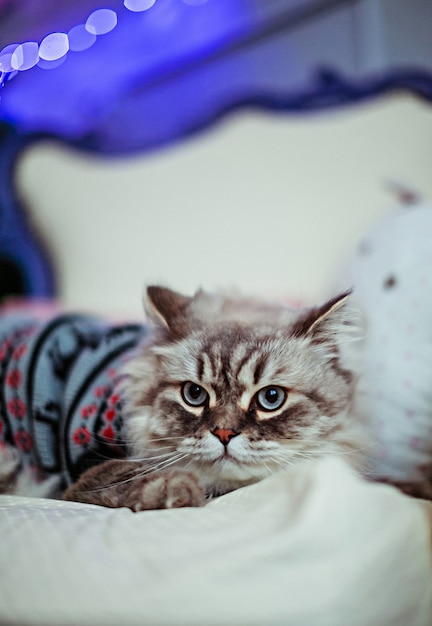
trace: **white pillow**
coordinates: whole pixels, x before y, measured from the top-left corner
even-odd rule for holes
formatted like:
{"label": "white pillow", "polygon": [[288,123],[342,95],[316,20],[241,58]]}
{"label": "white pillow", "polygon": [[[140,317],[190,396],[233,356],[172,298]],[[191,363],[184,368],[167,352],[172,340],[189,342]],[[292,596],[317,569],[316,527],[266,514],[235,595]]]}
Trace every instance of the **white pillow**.
{"label": "white pillow", "polygon": [[83,504],[6,496],[0,497],[0,624],[84,625],[214,626],[218,625],[253,626],[429,626],[432,622],[432,578],[430,544],[430,509],[388,487],[365,482],[339,459],[324,459],[318,462],[301,464],[257,484],[223,496],[201,509],[183,509],[135,513],[125,509],[112,510]]}
{"label": "white pillow", "polygon": [[367,325],[367,338],[365,346],[364,408],[370,423],[375,446],[371,453],[371,470],[374,475],[402,481],[420,481],[432,474],[432,205],[416,204],[393,212],[372,226],[362,237],[350,256],[344,260],[337,284],[338,290],[354,287],[354,297],[365,313]]}

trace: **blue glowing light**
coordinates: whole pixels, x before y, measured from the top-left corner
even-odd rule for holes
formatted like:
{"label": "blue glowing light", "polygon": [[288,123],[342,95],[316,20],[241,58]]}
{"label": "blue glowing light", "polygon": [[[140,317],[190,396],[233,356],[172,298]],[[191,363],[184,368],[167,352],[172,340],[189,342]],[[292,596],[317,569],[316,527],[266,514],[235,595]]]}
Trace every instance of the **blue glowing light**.
{"label": "blue glowing light", "polygon": [[91,13],[86,22],[85,27],[91,34],[98,35],[103,35],[113,30],[117,24],[117,15],[115,11],[110,9],[99,9]]}
{"label": "blue glowing light", "polygon": [[0,71],[3,73],[7,73],[13,71],[12,62],[12,58],[15,51],[19,46],[19,44],[11,44],[2,49],[0,56]]}
{"label": "blue glowing light", "polygon": [[76,52],[80,52],[88,49],[96,42],[97,36],[87,30],[84,24],[80,24],[75,26],[68,32],[69,46],[71,51]]}
{"label": "blue glowing light", "polygon": [[63,33],[51,33],[43,39],[39,47],[39,58],[46,61],[57,61],[67,54],[69,50],[69,42],[67,34]]}
{"label": "blue glowing light", "polygon": [[155,4],[156,0],[124,0],[124,6],[129,10],[133,12],[139,12],[147,10],[151,8]]}
{"label": "blue glowing light", "polygon": [[[80,52],[88,49],[95,43],[98,36],[111,32],[117,25],[118,20],[116,11],[106,8],[100,8],[91,13],[84,24],[79,24],[71,28],[68,33],[56,32],[48,35],[39,43],[32,41],[11,44],[0,50],[0,87],[4,84],[5,80],[9,80],[20,72],[30,69],[36,65],[44,69],[54,69],[64,62],[69,51]],[[124,7],[130,11],[136,13],[146,11],[155,5],[157,0],[123,0]],[[206,4],[209,0],[182,0],[185,5],[196,6]]]}
{"label": "blue glowing light", "polygon": [[14,70],[25,71],[35,66],[39,60],[39,46],[37,42],[29,41],[17,46],[14,51],[11,58],[11,65]]}

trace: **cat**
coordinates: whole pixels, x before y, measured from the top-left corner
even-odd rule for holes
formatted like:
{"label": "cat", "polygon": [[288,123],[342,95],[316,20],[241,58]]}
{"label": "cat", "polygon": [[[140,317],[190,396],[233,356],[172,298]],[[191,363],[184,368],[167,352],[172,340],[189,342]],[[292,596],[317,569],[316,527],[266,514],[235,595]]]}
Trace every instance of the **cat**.
{"label": "cat", "polygon": [[342,455],[355,469],[364,469],[364,435],[354,407],[354,394],[357,375],[347,363],[344,347],[359,334],[358,316],[351,306],[349,293],[344,293],[315,308],[297,310],[248,298],[198,291],[192,298],[163,287],[152,286],[147,288],[146,311],[152,331],[127,366],[123,390],[124,411],[131,454],[127,459],[106,461],[86,471],[64,494],[64,499],[113,507],[128,507],[134,511],[203,505],[208,499],[256,482],[299,461],[326,455]]}

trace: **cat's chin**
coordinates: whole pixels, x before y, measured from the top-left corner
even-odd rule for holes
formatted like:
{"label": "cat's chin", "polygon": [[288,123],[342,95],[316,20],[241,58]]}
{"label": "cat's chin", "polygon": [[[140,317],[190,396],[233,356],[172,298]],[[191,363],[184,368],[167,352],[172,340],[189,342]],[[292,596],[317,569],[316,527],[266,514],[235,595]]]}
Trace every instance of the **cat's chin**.
{"label": "cat's chin", "polygon": [[220,495],[241,487],[254,483],[264,478],[269,475],[269,469],[264,467],[259,464],[250,464],[242,462],[229,455],[224,455],[208,464],[200,462],[196,469],[204,484],[207,492],[216,495]]}

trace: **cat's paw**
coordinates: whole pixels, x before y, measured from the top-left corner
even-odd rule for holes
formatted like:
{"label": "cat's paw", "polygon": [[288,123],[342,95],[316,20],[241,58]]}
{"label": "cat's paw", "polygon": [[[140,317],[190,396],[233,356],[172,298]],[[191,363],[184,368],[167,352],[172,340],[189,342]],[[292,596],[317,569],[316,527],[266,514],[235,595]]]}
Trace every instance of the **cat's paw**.
{"label": "cat's paw", "polygon": [[138,466],[135,462],[124,460],[112,460],[100,464],[86,471],[79,480],[68,488],[63,495],[63,499],[115,508],[126,507],[134,511],[169,508],[192,507],[202,506],[205,502],[205,495],[204,490],[195,474],[178,468],[167,469],[159,472],[149,473],[145,466]]}
{"label": "cat's paw", "polygon": [[158,509],[189,507],[198,507],[203,505],[205,501],[205,495],[204,490],[197,477],[194,473],[185,471],[180,469],[168,469],[154,474],[146,475],[142,481],[136,478],[128,488],[125,494],[126,506],[135,511]]}

